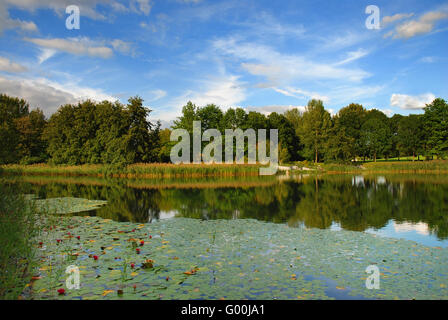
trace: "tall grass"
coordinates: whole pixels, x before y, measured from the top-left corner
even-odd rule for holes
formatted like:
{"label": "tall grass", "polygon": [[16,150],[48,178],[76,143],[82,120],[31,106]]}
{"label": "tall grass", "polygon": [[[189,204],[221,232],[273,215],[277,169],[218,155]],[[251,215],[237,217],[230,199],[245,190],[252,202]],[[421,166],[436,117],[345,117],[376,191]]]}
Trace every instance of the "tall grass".
{"label": "tall grass", "polygon": [[181,177],[230,176],[251,176],[258,175],[259,171],[260,165],[230,165],[222,164],[218,165],[194,164],[183,164],[179,165],[169,164],[135,164],[127,166],[99,165],[84,165],[76,166],[60,165],[56,166],[44,164],[36,165],[6,165],[1,167],[6,174],[25,175],[51,175],[74,176],[95,176],[102,177],[145,178],[172,177],[170,178]]}
{"label": "tall grass", "polygon": [[41,219],[42,215],[38,215],[34,209],[31,201],[27,201],[25,196],[18,194],[17,186],[13,187],[0,180],[0,299],[5,300],[9,300],[18,299],[27,284],[31,278],[32,272],[37,263],[36,254],[36,247],[35,240],[40,233]]}
{"label": "tall grass", "polygon": [[403,161],[381,162],[371,162],[363,164],[363,169],[370,171],[381,171],[404,172],[413,172],[417,173],[434,172],[448,172],[448,161],[444,160],[434,160],[432,161]]}

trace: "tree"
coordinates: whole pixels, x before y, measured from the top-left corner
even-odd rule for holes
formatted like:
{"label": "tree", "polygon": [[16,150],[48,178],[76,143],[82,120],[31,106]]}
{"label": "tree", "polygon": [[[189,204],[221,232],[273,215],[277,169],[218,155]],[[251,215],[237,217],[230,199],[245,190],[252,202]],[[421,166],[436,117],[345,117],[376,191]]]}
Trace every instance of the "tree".
{"label": "tree", "polygon": [[356,158],[354,151],[354,147],[356,140],[347,133],[347,128],[340,125],[338,116],[335,116],[333,121],[334,125],[332,127],[329,132],[329,136],[328,141],[326,148],[326,156],[330,159],[338,161],[347,161]]}
{"label": "tree", "polygon": [[[347,157],[353,159],[362,154],[361,135],[361,128],[366,116],[367,112],[362,105],[353,103],[341,109],[338,114],[334,119],[335,125],[335,130],[339,132],[335,134],[343,139],[340,142],[340,149],[337,153],[341,154],[341,152],[346,154]],[[341,136],[341,130],[345,134]]]}
{"label": "tree", "polygon": [[48,144],[48,152],[51,157],[51,162],[58,164],[92,164],[99,163],[123,165],[138,162],[148,162],[152,160],[156,151],[152,152],[152,147],[157,148],[157,141],[158,133],[153,134],[152,125],[147,119],[150,110],[144,107],[142,99],[137,97],[129,99],[129,104],[125,106],[118,102],[111,102],[105,101],[98,103],[87,100],[76,105],[67,105],[60,107],[56,113],[51,116],[44,131],[44,137]]}
{"label": "tree", "polygon": [[12,163],[17,162],[20,158],[19,145],[20,133],[17,129],[15,120],[28,116],[29,112],[29,105],[25,100],[8,96],[4,94],[0,94],[0,163]]}
{"label": "tree", "polygon": [[175,144],[175,142],[171,142],[170,138],[171,136],[171,130],[166,128],[167,129],[160,130],[159,133],[159,140],[160,148],[158,157],[158,161],[163,163],[167,163],[171,161],[170,160],[171,149]]}
{"label": "tree", "polygon": [[244,129],[246,129],[250,128],[255,130],[256,131],[259,129],[267,129],[268,125],[266,116],[258,112],[254,111],[250,111],[248,114],[246,124]]}
{"label": "tree", "polygon": [[439,157],[448,152],[448,105],[445,100],[438,98],[424,108],[425,112],[423,117],[424,127],[426,128],[427,140],[429,151]]}
{"label": "tree", "polygon": [[27,115],[15,120],[15,125],[19,134],[18,145],[18,155],[22,163],[28,164],[37,163],[45,161],[47,157],[46,152],[46,144],[42,137],[46,122],[43,112],[39,109],[33,110]]}
{"label": "tree", "polygon": [[392,136],[391,139],[391,155],[394,157],[398,157],[398,160],[400,160],[400,150],[398,146],[399,144],[398,129],[399,131],[399,124],[401,120],[404,116],[403,116],[399,114],[394,114],[389,120],[389,124],[391,131]]}
{"label": "tree", "polygon": [[319,161],[320,156],[325,153],[325,147],[331,126],[331,116],[324,108],[322,100],[313,100],[309,101],[309,102],[305,112],[304,113],[302,119],[302,125],[300,131],[300,137],[305,147],[305,153],[310,158],[314,157],[315,164]]}
{"label": "tree", "polygon": [[147,118],[151,110],[143,106],[143,99],[137,96],[129,99],[127,109],[129,113],[130,122],[130,126],[127,138],[127,145],[129,156],[132,158],[128,159],[133,163],[144,162],[150,162],[151,158],[150,152],[152,147],[151,142],[150,131],[153,127],[152,123],[147,120]]}
{"label": "tree", "polygon": [[298,156],[298,142],[293,125],[288,121],[286,117],[275,112],[272,112],[268,117],[269,129],[278,129],[278,133],[280,156],[280,160],[282,163],[285,162],[297,160]]}
{"label": "tree", "polygon": [[390,152],[391,138],[391,131],[389,127],[387,122],[388,118],[385,114],[378,110],[373,109],[368,112],[366,116],[366,120],[363,124],[361,128],[361,135],[360,139],[366,155],[373,157],[375,163],[379,155],[386,155]]}
{"label": "tree", "polygon": [[179,116],[177,120],[174,120],[174,125],[171,127],[174,129],[186,129],[191,135],[193,132],[193,121],[199,120],[199,118],[197,114],[198,110],[197,106],[195,105],[190,101],[182,108],[182,115],[180,118]]}
{"label": "tree", "polygon": [[220,108],[213,104],[209,104],[197,110],[197,116],[199,121],[201,121],[201,129],[204,131],[210,129],[216,129],[222,132],[223,117],[223,113]]}
{"label": "tree", "polygon": [[398,130],[397,141],[398,139],[398,148],[403,154],[407,155],[412,154],[413,156],[413,162],[415,159],[415,155],[422,151],[423,147],[423,127],[422,116],[418,115],[410,115],[405,117],[402,117],[399,123]]}

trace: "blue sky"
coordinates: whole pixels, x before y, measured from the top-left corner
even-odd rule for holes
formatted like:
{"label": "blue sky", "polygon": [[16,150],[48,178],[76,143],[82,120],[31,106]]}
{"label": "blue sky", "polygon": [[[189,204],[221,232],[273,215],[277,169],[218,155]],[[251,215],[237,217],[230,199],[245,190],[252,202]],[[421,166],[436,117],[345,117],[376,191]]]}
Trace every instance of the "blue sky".
{"label": "blue sky", "polygon": [[[282,112],[293,107],[303,108],[312,97],[322,99],[327,109],[333,113],[352,102],[362,103],[368,109],[377,108],[388,114],[421,113],[424,106],[436,97],[448,98],[448,3],[444,1],[424,1],[400,0],[376,1],[342,0],[338,1],[190,0],[57,0],[0,0],[0,91],[25,98],[35,107],[40,107],[48,117],[62,104],[89,98],[97,100],[110,99],[125,102],[131,96],[140,95],[152,110],[151,119],[161,119],[165,125],[180,115],[181,108],[189,99],[200,106],[213,102],[223,108],[238,107],[265,112]],[[65,12],[67,5],[77,5],[80,10],[80,29],[67,30],[65,22],[68,16]],[[367,5],[376,5],[380,11],[380,29],[367,29],[365,22],[369,15],[365,13]]]}

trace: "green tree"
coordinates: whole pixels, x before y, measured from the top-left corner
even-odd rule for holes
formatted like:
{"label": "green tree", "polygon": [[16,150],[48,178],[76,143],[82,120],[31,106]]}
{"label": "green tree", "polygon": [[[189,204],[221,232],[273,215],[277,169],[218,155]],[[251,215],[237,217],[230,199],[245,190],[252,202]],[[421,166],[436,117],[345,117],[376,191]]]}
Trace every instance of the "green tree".
{"label": "green tree", "polygon": [[391,131],[388,125],[388,119],[386,115],[380,111],[373,109],[368,112],[366,116],[366,120],[363,124],[361,130],[361,142],[364,149],[365,154],[373,158],[376,163],[378,156],[384,155],[387,156],[390,151],[391,141]]}
{"label": "green tree", "polygon": [[325,149],[331,126],[331,116],[324,108],[322,100],[313,100],[309,101],[309,102],[305,112],[304,113],[302,119],[302,125],[300,131],[300,137],[305,147],[304,151],[307,158],[314,159],[315,163],[317,163],[326,150]]}
{"label": "green tree", "polygon": [[428,148],[431,154],[435,154],[439,157],[447,153],[448,151],[448,105],[446,101],[440,98],[436,98],[431,104],[426,105],[423,119],[424,125],[427,131],[427,140]]}
{"label": "green tree", "polygon": [[179,116],[177,120],[174,120],[174,125],[171,127],[174,129],[186,129],[191,135],[193,132],[193,121],[195,121],[199,120],[199,118],[197,114],[199,108],[190,101],[182,108],[182,115],[180,118]]}
{"label": "green tree", "polygon": [[344,158],[349,158],[353,159],[362,154],[361,135],[361,128],[366,116],[367,112],[362,105],[353,103],[340,110],[334,120],[335,124],[335,135],[339,138],[333,139],[338,146],[337,142],[341,137],[340,144],[340,150],[336,150],[338,155],[345,154]]}
{"label": "green tree", "polygon": [[269,129],[278,129],[278,134],[280,155],[279,159],[281,163],[290,161],[294,161],[298,159],[298,146],[299,142],[295,134],[295,131],[293,126],[284,115],[281,115],[273,111],[268,117]]}
{"label": "green tree", "polygon": [[46,122],[44,114],[39,108],[31,111],[28,115],[15,120],[15,125],[19,134],[18,147],[18,155],[22,163],[28,164],[37,163],[45,161],[47,157],[46,152],[46,144],[42,137]]}
{"label": "green tree", "polygon": [[16,120],[28,116],[29,112],[29,105],[25,100],[13,97],[10,97],[4,94],[0,94],[0,163],[12,163],[17,162],[20,158],[19,144],[20,138],[20,133],[17,129],[16,124]]}
{"label": "green tree", "polygon": [[402,154],[406,155],[413,154],[413,161],[415,160],[415,156],[421,152],[423,148],[423,125],[422,116],[418,115],[410,115],[405,117],[402,117],[399,123],[398,130],[397,138],[398,142],[398,148]]}
{"label": "green tree", "polygon": [[391,156],[396,157],[398,157],[398,161],[400,158],[399,139],[398,132],[399,128],[399,124],[401,120],[404,116],[403,116],[399,114],[394,114],[389,120],[389,124],[391,131],[392,136],[391,139]]}
{"label": "green tree", "polygon": [[127,147],[130,158],[129,160],[133,163],[146,162],[150,162],[151,158],[151,147],[152,149],[150,131],[152,129],[153,125],[147,118],[151,111],[151,110],[143,106],[143,99],[137,96],[129,99],[127,107],[128,113],[129,111],[130,126],[127,137]]}

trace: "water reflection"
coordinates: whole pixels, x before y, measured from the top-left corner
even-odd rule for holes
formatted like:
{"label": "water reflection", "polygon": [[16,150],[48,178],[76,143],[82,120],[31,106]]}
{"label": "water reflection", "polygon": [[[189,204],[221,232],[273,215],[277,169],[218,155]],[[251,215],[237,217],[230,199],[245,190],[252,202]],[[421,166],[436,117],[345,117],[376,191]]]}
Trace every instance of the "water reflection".
{"label": "water reflection", "polygon": [[41,197],[57,197],[68,196],[107,200],[108,205],[91,214],[119,221],[146,222],[178,216],[201,219],[242,219],[249,218],[279,223],[286,222],[292,227],[303,226],[313,228],[341,228],[347,230],[372,232],[384,235],[408,238],[421,242],[419,239],[426,239],[426,244],[448,246],[448,178],[424,175],[411,177],[399,176],[353,176],[295,177],[285,180],[256,180],[249,184],[244,183],[238,188],[238,179],[230,183],[208,183],[209,187],[195,188],[193,183],[170,187],[158,188],[158,181],[148,181],[138,187],[130,187],[128,182],[121,180],[93,183],[42,182],[37,177],[27,183],[28,192],[37,194]]}

